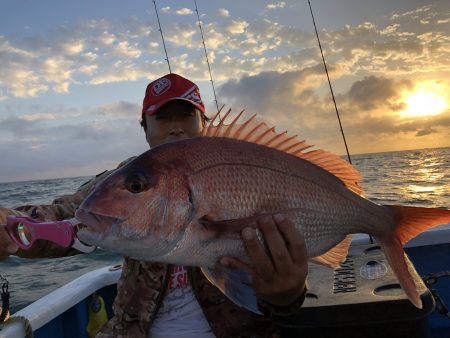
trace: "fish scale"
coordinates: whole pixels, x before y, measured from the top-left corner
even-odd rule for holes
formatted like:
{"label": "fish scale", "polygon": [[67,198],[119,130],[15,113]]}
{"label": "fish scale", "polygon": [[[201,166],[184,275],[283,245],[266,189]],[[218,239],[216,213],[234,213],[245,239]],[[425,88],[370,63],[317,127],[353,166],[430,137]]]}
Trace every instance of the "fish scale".
{"label": "fish scale", "polygon": [[[343,231],[340,237],[355,231],[358,224],[362,223],[361,220],[352,220],[354,226],[345,228],[341,225],[343,214],[353,215],[353,219],[362,217],[354,211],[353,204],[347,202],[346,209],[342,208],[347,199],[342,199],[340,208],[336,207],[340,196],[329,189],[325,189],[309,180],[305,180],[300,177],[302,173],[298,166],[278,165],[283,161],[266,161],[276,155],[274,150],[268,148],[260,150],[259,155],[245,159],[236,157],[236,153],[232,149],[229,153],[222,146],[220,153],[213,144],[221,145],[220,139],[210,141],[206,150],[211,153],[206,162],[209,164],[215,155],[216,166],[205,165],[200,158],[194,160],[198,167],[208,168],[190,176],[191,181],[197,188],[196,194],[200,194],[208,205],[203,207],[213,220],[234,219],[249,217],[259,213],[271,213],[288,209],[305,208],[309,210],[309,217],[314,209],[313,215],[327,214],[329,216],[339,212],[342,216],[331,217],[337,220],[330,223],[328,234],[320,228],[315,227],[312,231],[307,231],[311,226],[307,217],[299,217],[296,222],[297,228],[302,231],[305,237],[308,247],[313,247],[309,242],[314,242],[316,250],[311,251],[313,255],[321,254],[329,248],[329,244],[321,248],[320,239],[332,233],[336,235],[337,230]],[[323,169],[311,165],[308,172],[310,176],[320,175]],[[334,177],[335,190],[342,188],[342,182]],[[348,190],[342,189],[342,193],[352,195]],[[255,146],[251,144],[240,144],[241,147]],[[271,154],[264,154],[267,150]],[[219,165],[226,162],[228,165]]]}

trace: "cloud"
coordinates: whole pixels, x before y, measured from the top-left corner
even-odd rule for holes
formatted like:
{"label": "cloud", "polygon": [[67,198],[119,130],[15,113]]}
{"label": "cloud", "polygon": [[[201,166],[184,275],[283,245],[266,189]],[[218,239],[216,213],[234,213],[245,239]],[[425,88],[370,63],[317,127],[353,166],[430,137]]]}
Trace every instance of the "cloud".
{"label": "cloud", "polygon": [[80,109],[70,109],[63,106],[57,106],[50,108],[42,106],[30,106],[28,105],[15,107],[14,110],[21,112],[18,116],[12,115],[3,117],[0,121],[1,136],[6,133],[19,135],[26,130],[29,136],[46,138],[52,136],[37,130],[38,128],[51,128],[68,124],[67,120],[71,120],[75,125],[80,123],[84,126],[85,116],[89,116],[89,120],[99,123],[98,129],[104,129],[100,124],[121,126],[124,120],[130,120],[130,116],[136,115],[135,121],[139,121],[141,108],[139,104],[123,101],[120,101],[93,107]]}
{"label": "cloud", "polygon": [[170,13],[171,8],[170,6],[166,6],[166,7],[161,8],[161,12],[166,13],[166,14]]}
{"label": "cloud", "polygon": [[431,127],[427,127],[427,128],[420,130],[416,133],[416,135],[417,137],[429,135],[437,132],[437,130],[435,128]]}
{"label": "cloud", "polygon": [[64,53],[68,55],[74,55],[79,54],[83,51],[84,47],[84,44],[82,40],[77,40],[79,41],[71,41],[64,43],[63,43],[61,47],[64,49]]}
{"label": "cloud", "polygon": [[244,76],[237,80],[230,80],[221,85],[218,90],[219,96],[234,106],[238,104],[259,112],[270,115],[273,111],[277,111],[283,109],[290,111],[294,109],[308,104],[308,100],[305,101],[304,93],[308,93],[320,86],[324,79],[323,74],[323,69],[319,66],[315,66],[298,71],[288,72],[282,73],[274,71],[268,72],[263,72],[253,76]]}
{"label": "cloud", "polygon": [[140,67],[128,61],[127,62],[117,61],[106,69],[103,69],[102,73],[94,76],[88,83],[95,85],[99,85],[109,83],[128,81],[134,81],[140,78],[145,74],[148,74],[148,72],[141,72]]}
{"label": "cloud", "polygon": [[217,15],[221,17],[229,17],[230,15],[230,14],[229,10],[222,8],[221,8],[217,11]]}
{"label": "cloud", "polygon": [[[142,152],[149,148],[145,142],[144,133],[139,125],[140,111],[140,105],[128,102],[117,102],[92,108],[86,111],[59,108],[57,113],[50,112],[46,107],[22,107],[25,110],[34,112],[17,117],[12,116],[0,119],[0,154],[14,158],[14,165],[10,165],[9,160],[0,167],[0,177],[4,180],[17,180],[32,177],[41,170],[47,172],[49,178],[64,176],[72,176],[91,175],[96,172],[113,168],[124,159]],[[57,170],[49,170],[49,163],[57,163]],[[90,116],[89,122],[84,119],[84,115]]]}
{"label": "cloud", "polygon": [[115,52],[129,58],[139,58],[142,54],[138,47],[137,49],[137,44],[132,45],[127,41],[121,41],[116,45]]}
{"label": "cloud", "polygon": [[59,57],[54,58],[49,58],[42,62],[42,71],[48,81],[53,84],[54,92],[61,93],[67,93],[70,84],[74,82],[71,76],[73,74],[71,69],[73,65],[71,62]]}
{"label": "cloud", "polygon": [[403,17],[413,17],[417,18],[417,14],[418,14],[430,11],[432,7],[431,5],[427,5],[418,8],[414,10],[398,14],[398,13],[393,14],[390,19],[393,20]]}
{"label": "cloud", "polygon": [[117,39],[115,35],[110,33],[106,31],[105,31],[103,32],[102,32],[99,38],[99,41],[104,45],[109,46],[107,45],[112,45],[116,40]]}
{"label": "cloud", "polygon": [[348,93],[348,96],[352,103],[357,104],[362,109],[371,110],[381,105],[384,106],[388,105],[392,109],[399,110],[405,107],[399,106],[395,104],[389,104],[387,103],[399,101],[402,90],[414,88],[410,80],[403,80],[395,81],[384,77],[366,76],[363,80],[357,81],[353,83]]}
{"label": "cloud", "polygon": [[[85,20],[60,26],[41,35],[29,36],[22,38],[0,36],[0,91],[3,97],[36,97],[41,94],[52,90],[57,93],[68,93],[71,85],[79,83],[91,83],[96,84],[120,81],[129,81],[143,77],[156,68],[151,67],[140,74],[134,70],[144,66],[142,62],[144,56],[143,47],[149,47],[144,53],[154,53],[159,41],[159,32],[135,17],[129,17],[124,19],[115,21],[99,20]],[[110,74],[114,70],[116,74]]]}
{"label": "cloud", "polygon": [[[450,126],[450,112],[445,112],[447,113],[438,116],[417,118],[404,121],[393,115],[385,115],[381,117],[372,117],[368,116],[362,119],[356,118],[348,124],[348,132],[355,137],[359,135],[363,135],[366,137],[370,135],[374,138],[392,140],[393,137],[404,136],[409,135],[409,139],[413,146],[414,141],[417,137],[421,137],[434,134],[440,135],[444,135]],[[390,147],[395,147],[395,144],[391,144]]]}
{"label": "cloud", "polygon": [[448,51],[446,44],[450,43],[450,37],[438,31],[434,32],[430,31],[422,32],[415,26],[416,32],[407,30],[404,25],[394,25],[379,28],[372,23],[364,23],[354,27],[348,26],[339,30],[322,34],[322,44],[328,46],[326,50],[328,62],[332,63],[336,62],[347,68],[349,73],[353,73],[356,69],[361,72],[370,72],[375,75],[382,74],[389,77],[404,75],[409,76],[414,73],[434,72],[438,69],[449,71],[450,67],[440,61],[446,58]]}
{"label": "cloud", "polygon": [[178,10],[177,9],[176,14],[181,15],[189,15],[193,14],[193,11],[189,8],[182,8]]}
{"label": "cloud", "polygon": [[89,65],[84,65],[79,68],[80,73],[83,74],[90,76],[92,76],[96,71],[99,67],[97,64],[93,64]]}
{"label": "cloud", "polygon": [[57,118],[55,114],[47,113],[34,113],[36,114],[20,115],[19,114],[18,118],[25,121],[35,121],[50,120],[54,120]]}
{"label": "cloud", "polygon": [[279,3],[270,4],[266,5],[266,8],[269,9],[284,8],[286,6],[286,2],[277,2]]}
{"label": "cloud", "polygon": [[[0,101],[12,97],[36,97],[47,92],[68,93],[73,84],[91,83],[96,84],[138,80],[160,72],[160,65],[164,63],[156,20],[149,22],[132,16],[119,20],[94,19],[68,23],[47,32],[22,38],[0,36]],[[433,6],[425,6],[416,10],[392,15],[392,21],[380,27],[372,22],[366,22],[333,30],[324,30],[320,33],[328,64],[351,76],[366,72],[376,76],[395,77],[424,76],[432,72],[450,75],[450,63],[441,61],[448,58],[450,38],[441,22],[448,20],[444,11],[439,11]],[[288,72],[310,67],[321,62],[315,38],[311,31],[256,16],[253,20],[235,19],[223,24],[222,20],[207,22],[203,25],[206,45],[213,61],[212,68],[215,76],[221,81],[246,75],[254,75],[264,71]],[[191,65],[187,71],[197,79],[208,79],[204,69],[200,38],[196,24],[177,23],[164,28],[169,58],[188,54],[183,63]],[[416,25],[422,19],[431,22],[426,25]],[[281,8],[283,2],[270,4]],[[227,16],[228,10],[221,8],[222,14]],[[168,15],[173,15],[170,8],[166,6]]]}
{"label": "cloud", "polygon": [[234,35],[244,33],[249,24],[244,20],[232,20],[232,23],[228,25],[227,30],[230,33]]}
{"label": "cloud", "polygon": [[206,47],[207,45],[208,50],[221,50],[220,45],[227,41],[228,39],[227,35],[226,35],[219,31],[219,28],[214,24],[207,24],[204,28],[205,32],[204,36]]}
{"label": "cloud", "polygon": [[136,115],[139,119],[140,115],[141,106],[134,103],[124,101],[115,102],[110,104],[106,104],[96,108],[92,110],[91,114],[98,114],[109,118],[114,117],[123,117],[128,118],[131,116]]}
{"label": "cloud", "polygon": [[[277,131],[288,130],[292,134],[297,133],[317,146],[342,154],[344,150],[341,143],[339,127],[331,98],[327,90],[322,95],[318,89],[326,83],[322,67],[316,66],[299,71],[287,72],[264,72],[254,76],[243,76],[239,79],[226,81],[218,89],[218,98],[236,111],[245,109],[249,115],[255,112],[271,124],[277,126]],[[431,117],[401,118],[398,112],[403,107],[399,102],[402,91],[414,88],[414,83],[410,80],[400,80],[383,77],[368,76],[353,82],[347,92],[337,94],[336,99],[345,133],[352,145],[351,152],[356,153],[374,151],[417,148],[433,142],[435,146],[444,145],[450,129],[450,111]],[[332,77],[337,75],[331,69]]]}
{"label": "cloud", "polygon": [[[165,37],[165,39],[173,45],[182,47],[190,49],[199,48],[200,38],[195,35],[198,33],[197,29],[194,25],[180,24],[174,26],[167,30]],[[195,36],[198,39],[193,41]]]}

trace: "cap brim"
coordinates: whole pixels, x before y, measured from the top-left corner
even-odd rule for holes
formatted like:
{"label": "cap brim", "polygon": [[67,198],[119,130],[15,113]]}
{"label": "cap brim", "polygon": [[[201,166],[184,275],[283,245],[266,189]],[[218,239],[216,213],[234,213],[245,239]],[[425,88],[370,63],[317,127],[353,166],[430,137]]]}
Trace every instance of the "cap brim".
{"label": "cap brim", "polygon": [[144,114],[145,115],[151,116],[153,115],[163,106],[168,103],[172,101],[179,100],[187,102],[191,104],[201,111],[203,113],[205,113],[205,108],[197,103],[191,100],[185,98],[179,97],[173,97],[163,101],[162,101],[155,105],[153,105],[154,109],[153,108],[150,112],[148,108]]}

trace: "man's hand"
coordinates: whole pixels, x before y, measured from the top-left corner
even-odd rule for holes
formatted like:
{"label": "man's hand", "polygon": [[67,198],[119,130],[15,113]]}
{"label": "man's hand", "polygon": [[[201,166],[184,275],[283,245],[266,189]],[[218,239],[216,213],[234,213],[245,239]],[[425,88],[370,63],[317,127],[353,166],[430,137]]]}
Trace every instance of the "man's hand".
{"label": "man's hand", "polygon": [[7,216],[14,213],[8,209],[4,208],[0,208],[0,260],[2,260],[6,258],[11,254],[13,254],[17,252],[18,248],[16,244],[11,240],[6,230],[2,225],[6,224]]}
{"label": "man's hand", "polygon": [[228,267],[240,268],[248,270],[251,274],[254,288],[259,299],[278,307],[288,306],[298,300],[303,292],[308,271],[308,261],[305,242],[303,236],[295,229],[294,224],[281,214],[277,214],[272,217],[268,216],[263,216],[257,220],[258,226],[264,237],[268,249],[267,251],[257,237],[255,229],[249,227],[242,230],[241,235],[245,243],[251,262],[247,264],[237,259],[230,257],[223,257],[219,262]]}

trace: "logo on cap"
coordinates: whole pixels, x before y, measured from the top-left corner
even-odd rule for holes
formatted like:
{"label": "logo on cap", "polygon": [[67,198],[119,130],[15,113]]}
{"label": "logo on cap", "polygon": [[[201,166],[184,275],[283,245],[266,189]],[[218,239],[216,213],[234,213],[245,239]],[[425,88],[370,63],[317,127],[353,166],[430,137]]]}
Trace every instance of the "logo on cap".
{"label": "logo on cap", "polygon": [[167,91],[170,87],[171,86],[171,82],[169,79],[165,78],[161,78],[154,83],[151,88],[152,93],[154,96],[158,96],[162,94]]}
{"label": "logo on cap", "polygon": [[201,99],[198,87],[195,85],[194,85],[186,92],[179,97],[181,97],[185,99],[199,104],[203,104]]}

